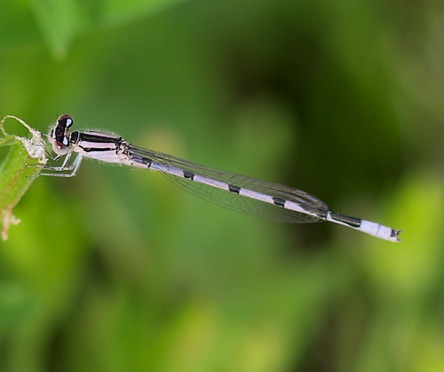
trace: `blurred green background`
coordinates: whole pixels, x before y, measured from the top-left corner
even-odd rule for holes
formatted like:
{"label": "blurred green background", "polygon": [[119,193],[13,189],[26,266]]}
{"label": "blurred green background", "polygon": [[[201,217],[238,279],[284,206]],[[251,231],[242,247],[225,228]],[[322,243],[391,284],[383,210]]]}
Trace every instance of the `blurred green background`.
{"label": "blurred green background", "polygon": [[444,315],[442,206],[444,201],[443,179],[444,7],[440,1],[317,0],[195,1],[155,0],[51,0],[5,1],[0,2],[0,116],[14,114],[45,133],[60,113],[71,113],[78,127],[114,131],[136,144],[214,167],[301,188],[319,197],[336,211],[403,229],[403,243],[392,244],[334,224],[289,225],[270,222],[223,209],[184,192],[159,174],[85,161],[75,179],[37,178],[14,212],[23,222],[11,228],[8,241],[0,243],[0,371],[444,371]]}

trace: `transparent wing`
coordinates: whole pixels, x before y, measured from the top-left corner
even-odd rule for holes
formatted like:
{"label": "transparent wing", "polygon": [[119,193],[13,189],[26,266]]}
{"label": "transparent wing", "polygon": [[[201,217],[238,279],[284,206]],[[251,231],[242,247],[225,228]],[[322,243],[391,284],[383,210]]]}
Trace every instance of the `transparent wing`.
{"label": "transparent wing", "polygon": [[224,183],[264,194],[273,197],[281,198],[299,204],[317,216],[301,213],[224,190],[220,189],[179,176],[165,172],[162,172],[166,177],[188,191],[211,202],[236,211],[281,222],[304,223],[320,222],[324,220],[328,210],[326,203],[311,195],[301,190],[232,173],[213,169],[160,152],[144,149],[129,145],[128,149],[133,161],[143,161],[146,165],[146,160],[165,165],[171,169],[177,169],[206,177],[213,180],[220,181]]}

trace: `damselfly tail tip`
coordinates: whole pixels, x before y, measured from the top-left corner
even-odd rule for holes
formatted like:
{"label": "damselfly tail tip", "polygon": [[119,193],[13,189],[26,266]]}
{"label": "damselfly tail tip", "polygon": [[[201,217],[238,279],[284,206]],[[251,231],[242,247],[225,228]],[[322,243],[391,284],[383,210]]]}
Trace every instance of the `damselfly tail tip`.
{"label": "damselfly tail tip", "polygon": [[392,228],[390,241],[395,242],[399,242],[403,241],[399,238],[399,236],[402,231],[403,230],[399,230],[393,229]]}

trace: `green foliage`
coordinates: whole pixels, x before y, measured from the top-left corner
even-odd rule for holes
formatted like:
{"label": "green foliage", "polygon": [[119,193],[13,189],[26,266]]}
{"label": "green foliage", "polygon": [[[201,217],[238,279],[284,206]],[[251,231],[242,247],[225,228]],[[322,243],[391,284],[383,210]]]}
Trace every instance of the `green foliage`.
{"label": "green foliage", "polygon": [[94,128],[116,132],[135,144],[222,169],[301,188],[328,202],[332,210],[376,221],[403,230],[401,243],[396,245],[332,224],[285,225],[248,217],[217,207],[185,193],[159,174],[85,161],[75,178],[33,177],[41,171],[18,137],[30,139],[13,121],[5,123],[8,134],[0,138],[0,207],[12,206],[21,223],[10,228],[8,240],[0,243],[0,371],[308,371],[419,371],[444,369],[442,326],[442,260],[444,240],[441,218],[443,201],[443,63],[442,10],[432,3],[402,4],[366,0],[348,1],[166,1],[121,0],[11,1],[0,4],[0,115],[17,114],[44,134],[60,113],[73,114],[76,128]]}
{"label": "green foliage", "polygon": [[3,2],[0,20],[5,29],[9,26],[9,32],[5,32],[0,39],[0,43],[4,45],[13,45],[19,43],[35,43],[39,34],[50,49],[52,54],[56,58],[65,58],[66,54],[75,38],[99,28],[107,28],[143,17],[181,2],[185,0],[107,0],[97,1],[65,0],[32,0],[28,3],[21,1],[8,0]]}
{"label": "green foliage", "polygon": [[[0,123],[0,151],[2,151],[2,155],[0,159],[0,226],[2,226],[2,239],[6,241],[9,228],[11,224],[16,224],[20,221],[12,214],[13,207],[18,203],[33,181],[39,174],[42,167],[46,162],[44,150],[44,144],[39,133],[31,128],[19,119],[6,116]],[[29,139],[14,135],[10,135],[4,130],[3,126],[6,119],[15,119],[28,129],[32,138]]]}

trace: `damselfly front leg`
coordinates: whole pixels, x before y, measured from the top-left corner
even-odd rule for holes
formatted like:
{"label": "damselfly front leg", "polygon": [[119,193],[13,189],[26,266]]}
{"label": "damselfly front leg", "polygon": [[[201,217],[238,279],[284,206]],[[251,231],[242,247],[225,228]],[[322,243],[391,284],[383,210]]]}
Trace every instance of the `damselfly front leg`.
{"label": "damselfly front leg", "polygon": [[[82,154],[70,152],[63,156],[57,156],[53,160],[59,160],[63,157],[63,161],[61,165],[57,166],[45,166],[40,174],[44,176],[65,177],[74,177],[77,173],[83,159]],[[74,159],[70,164],[69,159]]]}

